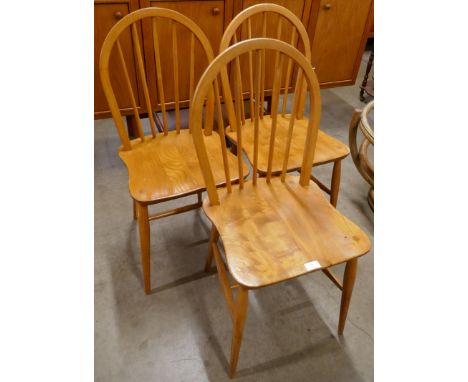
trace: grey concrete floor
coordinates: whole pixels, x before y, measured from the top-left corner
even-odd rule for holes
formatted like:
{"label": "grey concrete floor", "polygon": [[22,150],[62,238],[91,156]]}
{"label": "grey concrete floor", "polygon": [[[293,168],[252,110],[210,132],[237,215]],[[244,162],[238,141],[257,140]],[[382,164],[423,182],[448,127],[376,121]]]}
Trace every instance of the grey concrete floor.
{"label": "grey concrete floor", "polygon": [[[228,381],[227,372],[230,354],[231,323],[225,301],[215,273],[204,273],[203,268],[208,249],[209,225],[201,209],[151,222],[151,256],[153,294],[146,296],[143,291],[137,226],[132,216],[132,204],[127,185],[127,171],[117,155],[119,139],[112,120],[95,120],[95,381]],[[359,268],[344,335],[341,339],[337,334],[340,297],[340,291],[320,272],[250,293],[248,314],[236,380],[245,381],[373,381],[373,251],[359,260]],[[373,240],[373,214],[366,201],[368,187],[355,168],[349,156],[343,163],[338,209],[361,227]],[[358,98],[359,88],[355,86],[322,90],[322,130],[347,143],[348,126],[354,107],[364,107]],[[313,170],[315,174],[328,185],[332,167],[321,166]],[[153,207],[155,211],[194,201],[195,196]],[[360,83],[367,58],[365,54],[356,84]],[[344,266],[337,266],[335,272],[341,276]]]}

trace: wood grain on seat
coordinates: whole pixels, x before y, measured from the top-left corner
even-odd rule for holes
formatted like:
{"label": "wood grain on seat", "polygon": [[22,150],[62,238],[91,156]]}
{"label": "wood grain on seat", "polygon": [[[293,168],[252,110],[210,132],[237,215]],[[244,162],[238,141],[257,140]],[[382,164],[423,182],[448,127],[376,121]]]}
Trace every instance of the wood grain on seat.
{"label": "wood grain on seat", "polygon": [[[350,152],[348,146],[336,139],[319,130],[313,164],[318,165],[333,162],[337,160],[345,158]],[[307,130],[308,119],[296,119],[295,122],[288,163],[288,171],[298,170],[302,163]],[[274,151],[272,173],[281,173],[283,161],[285,151],[290,115],[282,116],[278,114]],[[262,175],[266,174],[268,160],[272,119],[270,115],[268,115],[259,120],[259,139],[258,162],[258,170]],[[252,164],[253,163],[254,143],[254,121],[246,119],[242,129],[243,148]],[[237,143],[237,133],[228,127],[227,134],[228,138],[235,143]]]}
{"label": "wood grain on seat", "polygon": [[[159,134],[154,138],[141,143],[139,139],[132,141],[132,150],[128,151],[121,150],[119,154],[128,169],[129,177],[129,189],[132,197],[139,202],[148,203],[156,200],[161,201],[198,192],[205,189],[205,185],[195,149],[189,130],[181,130],[179,135],[176,131],[169,132],[166,136]],[[205,141],[216,184],[220,186],[225,184],[225,176],[219,135],[213,131],[212,135],[204,136]],[[227,157],[232,181],[238,181],[237,157],[229,153]],[[244,164],[243,176],[248,175],[248,167]]]}
{"label": "wood grain on seat", "polygon": [[[311,182],[308,186],[300,186],[298,176],[287,176],[284,183],[278,178],[272,178],[269,185],[265,179],[260,179],[255,187],[251,182],[244,183],[244,190],[227,193],[225,189],[217,191],[220,197],[220,205],[210,205],[208,198],[204,202],[204,210],[219,232],[225,248],[230,273],[239,284],[249,288],[263,287],[305,274],[320,269],[332,266],[366,254],[370,248],[370,241],[362,230],[331,206],[315,183]],[[311,271],[304,265],[313,261],[319,262]]]}

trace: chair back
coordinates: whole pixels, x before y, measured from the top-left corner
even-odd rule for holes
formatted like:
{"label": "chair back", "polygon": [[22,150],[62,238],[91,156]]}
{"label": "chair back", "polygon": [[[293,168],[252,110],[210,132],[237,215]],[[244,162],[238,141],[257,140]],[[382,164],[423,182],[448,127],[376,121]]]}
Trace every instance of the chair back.
{"label": "chair back", "polygon": [[[180,132],[180,118],[181,96],[189,98],[191,103],[194,90],[196,68],[199,73],[213,60],[214,56],[209,40],[197,24],[187,17],[173,10],[153,7],[138,10],[127,15],[114,25],[108,34],[102,46],[99,67],[103,89],[119,134],[124,150],[131,150],[132,146],[125,127],[109,72],[111,54],[116,46],[118,60],[123,70],[124,89],[128,92],[131,103],[131,108],[136,120],[138,134],[141,142],[151,137],[145,137],[140,116],[141,111],[137,104],[138,95],[132,84],[121,43],[121,39],[129,28],[131,36],[137,67],[137,71],[144,100],[144,109],[148,114],[152,137],[156,136],[156,125],[152,110],[156,109],[162,111],[162,128],[164,135],[168,135],[167,109],[175,109],[176,131]],[[152,60],[142,54],[142,44],[149,44],[154,54],[154,62],[156,69],[156,79],[154,84],[149,84],[145,63],[147,67]],[[206,113],[206,134],[211,134],[214,103],[210,92]],[[188,71],[185,62],[179,62],[178,51],[185,48],[190,40],[190,61]],[[140,22],[147,23],[151,36],[145,36],[144,42],[140,35]],[[189,89],[180,89],[181,82],[189,83]],[[165,87],[170,89],[169,102],[165,91]],[[206,66],[200,67],[204,57],[206,61]],[[150,94],[154,95],[157,99],[151,99]],[[164,51],[160,49],[164,41]],[[190,77],[185,82],[185,76]],[[200,54],[200,47],[203,54]]]}
{"label": "chair back", "polygon": [[[310,102],[310,112],[308,120],[300,178],[300,183],[303,187],[309,184],[320,121],[321,102],[319,84],[313,68],[308,59],[295,48],[289,44],[276,39],[262,38],[256,38],[240,42],[228,48],[217,56],[203,74],[194,93],[193,102],[190,112],[190,127],[211,205],[219,205],[219,199],[210,164],[208,158],[202,132],[202,123],[203,101],[209,91],[214,86],[217,120],[224,166],[227,192],[232,192],[229,170],[227,163],[227,153],[224,126],[218,88],[218,78],[225,73],[227,66],[242,57],[252,57],[253,67],[253,79],[255,86],[253,103],[254,107],[254,128],[253,185],[257,184],[257,176],[260,114],[262,94],[261,82],[262,76],[262,59],[264,51],[273,52],[278,58],[278,63],[273,80],[272,97],[271,129],[267,173],[265,181],[270,182],[272,175],[272,166],[274,151],[278,109],[279,92],[282,74],[282,66],[286,60],[290,60],[294,69],[297,73],[293,103],[293,109],[301,96],[298,90],[301,83],[305,83]],[[233,99],[232,94],[235,94],[235,102],[231,101],[229,107],[235,111],[234,119],[236,119],[239,180],[239,191],[243,188],[244,181],[242,165],[242,137],[241,106],[243,100],[239,91],[242,79],[240,73],[235,70],[233,82],[223,82],[222,90],[225,103]],[[289,118],[288,130],[284,153],[281,180],[285,181],[289,155],[295,122],[294,112]]]}
{"label": "chair back", "polygon": [[[309,63],[311,58],[310,40],[306,29],[300,19],[288,9],[280,5],[268,3],[262,3],[247,8],[238,14],[230,23],[226,29],[221,40],[219,52],[223,51],[231,45],[243,40],[258,37],[268,37],[278,39],[289,43],[293,46],[300,46]],[[275,70],[278,64],[278,55],[274,56],[263,51],[261,69],[261,88],[271,87]],[[238,72],[249,73],[248,79],[245,76],[239,91],[243,94],[243,89],[249,89],[251,101],[254,86],[253,81],[252,54],[249,54],[248,59],[235,61],[233,69]],[[287,60],[284,68],[283,96],[281,110],[283,117],[286,112],[288,95],[293,79],[294,74],[291,60]],[[305,95],[303,83],[300,88],[301,98],[297,105],[296,115],[299,119],[303,117]],[[242,106],[242,121],[245,121],[245,112]],[[260,119],[264,114],[263,107],[260,111]],[[251,111],[254,105],[249,104]],[[227,81],[227,72],[224,80]],[[261,102],[264,103],[264,94]],[[232,114],[233,110],[227,110]],[[233,73],[231,68],[231,78]]]}

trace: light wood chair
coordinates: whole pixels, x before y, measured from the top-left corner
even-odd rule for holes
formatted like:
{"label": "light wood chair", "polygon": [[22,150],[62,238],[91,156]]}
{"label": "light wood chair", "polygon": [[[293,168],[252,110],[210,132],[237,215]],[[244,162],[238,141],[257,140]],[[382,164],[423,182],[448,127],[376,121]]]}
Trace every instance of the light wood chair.
{"label": "light wood chair", "polygon": [[[200,80],[194,95],[190,116],[190,127],[206,185],[208,197],[203,203],[204,211],[213,225],[210,240],[210,256],[214,256],[221,286],[227,302],[233,325],[229,375],[233,377],[236,369],[247,311],[249,290],[264,287],[320,270],[324,272],[342,292],[338,331],[342,335],[357,271],[357,258],[370,250],[370,242],[366,234],[331,205],[318,186],[310,180],[319,131],[321,102],[317,78],[307,58],[291,45],[274,39],[258,38],[240,42],[228,48],[211,63]],[[245,181],[241,175],[238,185],[231,185],[229,172],[225,172],[226,188],[217,190],[214,168],[209,156],[209,148],[204,139],[202,129],[202,110],[203,100],[212,85],[225,70],[227,65],[242,57],[251,57],[254,68],[253,80],[255,88],[254,105],[253,178]],[[278,103],[280,87],[281,64],[290,59],[298,72],[292,106],[296,106],[300,96],[299,88],[304,78],[311,105],[310,114],[305,123],[304,148],[299,176],[287,175],[294,129],[298,128],[293,114],[289,120],[287,138],[282,149],[285,154],[282,159],[280,177],[273,177],[273,160],[276,151],[275,138],[279,126],[277,108],[273,107],[271,117],[271,138],[267,148],[268,153],[265,177],[258,177],[260,141],[259,137],[262,90],[261,86],[262,58],[264,50],[272,51],[279,63],[273,80],[272,101],[274,106]],[[230,106],[236,115],[239,151],[243,150],[245,125],[241,123],[240,73],[236,74],[233,82],[223,87],[224,100],[236,98]],[[328,268],[346,262],[343,283]],[[220,236],[223,243],[227,267],[217,243]],[[223,135],[224,126],[220,122],[219,133]],[[242,175],[242,164],[239,158],[238,169]],[[215,98],[219,99],[217,86],[215,82]],[[217,102],[217,114],[221,113],[221,105]],[[237,289],[237,296],[233,297],[233,289]],[[222,141],[224,155],[228,155]],[[229,279],[228,270],[233,280]]]}
{"label": "light wood chair", "polygon": [[[306,30],[300,19],[289,10],[281,6],[274,4],[265,3],[252,6],[239,13],[230,23],[226,29],[221,40],[219,52],[223,52],[233,43],[254,37],[267,37],[267,26],[274,26],[276,33],[275,38],[281,40],[287,40],[292,46],[301,45],[308,63],[311,59],[310,41]],[[314,159],[314,166],[333,163],[333,167],[330,188],[326,186],[317,179],[312,178],[320,187],[330,195],[330,201],[336,208],[338,197],[341,172],[341,162],[350,152],[346,145],[333,137],[319,130]],[[287,133],[291,114],[286,113],[288,94],[294,73],[291,61],[287,60],[281,74],[282,79],[283,97],[281,108],[281,113],[277,118],[277,125],[275,151],[271,170],[273,174],[278,175],[282,170],[283,147],[287,137]],[[302,83],[300,88],[301,98],[292,112],[296,113],[295,127],[292,140],[288,172],[299,170],[301,166],[304,140],[307,129],[307,120],[303,118],[305,103],[305,88]],[[270,139],[272,120],[271,115],[264,115],[264,109],[260,108],[258,167],[259,172],[263,177],[267,172],[268,144]],[[234,71],[248,73],[240,87],[239,91],[245,96],[250,98],[249,108],[253,110],[253,79],[252,54],[242,62],[237,58],[231,71],[231,78]],[[253,143],[254,129],[253,114],[247,119],[243,105],[241,105],[241,117],[244,130],[243,141],[243,147],[250,161],[253,161],[254,144]],[[262,62],[261,89],[265,88],[265,81],[271,81],[274,70],[278,66],[278,61],[262,53]],[[238,140],[235,125],[234,112],[227,102],[230,126],[227,130],[226,134],[230,140],[236,144]],[[265,93],[262,91],[261,105],[265,103]],[[223,78],[224,83],[228,80],[227,73]],[[266,69],[271,69],[269,74]],[[244,88],[249,90],[244,92]]]}
{"label": "light wood chair", "polygon": [[[195,23],[185,16],[173,10],[158,8],[145,8],[129,14],[116,23],[107,36],[102,47],[100,61],[100,73],[104,91],[122,143],[119,154],[127,168],[129,177],[129,190],[134,202],[134,218],[138,219],[145,294],[149,294],[151,290],[150,257],[150,221],[201,207],[201,194],[205,189],[203,179],[189,130],[181,128],[180,124],[178,47],[178,33],[189,33],[190,45],[190,63],[182,63],[182,70],[188,70],[190,74],[190,95],[193,95],[195,76],[195,47],[200,44],[203,55],[197,57],[198,62],[205,59],[208,65],[213,59],[213,52],[207,37]],[[211,90],[206,105],[204,140],[209,149],[210,162],[214,169],[217,186],[225,185],[224,174],[229,169],[231,176],[230,181],[238,181],[237,158],[233,155],[223,155],[218,141],[226,139],[213,132],[214,98]],[[131,100],[133,114],[136,120],[139,138],[131,140],[128,136],[114,91],[109,74],[109,64],[111,52],[123,68],[125,75],[119,86],[127,90]],[[151,135],[145,135],[136,100],[138,96],[132,87],[124,55],[119,40],[128,27],[130,30],[137,63],[138,74],[151,129]],[[151,23],[157,79],[157,84],[148,84],[139,35],[139,24],[142,19]],[[194,194],[198,195],[198,202],[150,216],[148,212],[148,206],[165,201]],[[172,55],[171,78],[164,77],[161,64],[160,36],[163,32],[172,39],[172,51],[164,51],[163,55]],[[172,81],[175,102],[170,104],[175,108],[176,122],[176,131],[168,131],[167,115],[164,88],[168,81]],[[157,133],[149,86],[157,86],[158,108],[162,113],[163,125],[163,133]],[[162,21],[169,27],[169,31],[161,29]]]}

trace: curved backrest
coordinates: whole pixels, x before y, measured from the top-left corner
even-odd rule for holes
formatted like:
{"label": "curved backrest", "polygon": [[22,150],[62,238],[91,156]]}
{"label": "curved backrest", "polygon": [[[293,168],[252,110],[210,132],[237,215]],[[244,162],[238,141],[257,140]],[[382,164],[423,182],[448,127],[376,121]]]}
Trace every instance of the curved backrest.
{"label": "curved backrest", "polygon": [[[210,201],[212,205],[220,204],[202,133],[202,122],[203,100],[214,84],[215,99],[218,118],[218,128],[224,163],[227,191],[232,192],[227,161],[227,152],[224,138],[225,134],[221,115],[222,111],[219,99],[218,78],[225,71],[227,66],[241,57],[251,56],[255,68],[253,78],[255,84],[254,115],[254,134],[253,185],[257,183],[258,140],[259,133],[261,88],[261,70],[263,51],[271,51],[278,55],[279,64],[276,69],[273,83],[272,96],[272,120],[266,181],[270,183],[278,112],[274,105],[278,106],[279,93],[282,73],[282,64],[289,58],[298,73],[295,86],[296,90],[293,99],[293,109],[301,96],[297,90],[304,79],[310,98],[310,108],[301,169],[300,184],[305,186],[309,183],[320,120],[321,99],[318,81],[313,68],[307,58],[291,45],[275,39],[263,38],[256,38],[237,43],[218,55],[205,71],[196,88],[190,113],[190,127],[191,131]],[[235,109],[237,126],[237,140],[239,179],[239,189],[243,189],[242,156],[242,139],[241,106],[239,89],[241,81],[240,73],[235,72],[233,84],[236,96]],[[293,113],[289,120],[288,134],[285,147],[281,180],[285,180],[289,154],[295,122],[295,117]],[[223,84],[223,95],[225,100],[232,99],[231,83]],[[232,101],[230,107],[234,109]]]}
{"label": "curved backrest", "polygon": [[[141,9],[127,15],[114,25],[108,34],[102,46],[100,60],[100,72],[103,89],[119,134],[124,150],[131,150],[130,142],[110,78],[109,69],[109,62],[112,50],[116,45],[120,64],[123,69],[124,77],[120,79],[125,83],[125,87],[129,94],[133,113],[135,117],[140,141],[147,139],[144,134],[137,104],[138,95],[133,90],[120,41],[122,34],[129,28],[131,33],[134,52],[137,64],[137,70],[142,88],[145,108],[148,115],[153,138],[156,136],[156,127],[152,111],[157,102],[151,103],[149,86],[154,86],[154,94],[158,94],[157,104],[162,113],[164,135],[168,134],[168,125],[166,112],[167,104],[175,108],[177,134],[180,130],[180,114],[178,40],[177,33],[181,25],[183,33],[190,32],[189,94],[191,103],[195,81],[195,47],[196,43],[200,44],[205,54],[208,64],[212,61],[214,57],[212,48],[208,39],[201,29],[189,18],[173,10],[153,7]],[[148,84],[144,58],[137,25],[144,19],[151,23],[152,45],[156,70],[156,83]],[[207,133],[211,133],[211,125],[214,105],[211,92],[206,111]],[[169,104],[165,98],[164,85],[167,81],[173,81],[173,100]],[[166,58],[172,56],[172,66],[168,72],[172,78],[163,78],[163,70],[161,62]],[[164,33],[165,37],[170,35],[172,51],[168,48],[161,52],[161,40],[160,35]],[[169,30],[164,32],[161,25],[167,26]],[[185,72],[186,63],[181,62]],[[197,56],[197,61],[204,57]]]}
{"label": "curved backrest", "polygon": [[[297,46],[299,37],[302,44],[304,55],[310,63],[311,55],[310,40],[306,29],[299,18],[295,14],[285,7],[276,4],[266,3],[262,3],[247,8],[239,13],[230,23],[226,29],[221,40],[220,45],[219,52],[225,51],[230,45],[242,40],[258,37],[272,37],[289,43],[293,46]],[[292,80],[293,73],[291,60],[288,60],[283,86],[284,90],[281,112],[283,116],[286,112],[288,91]],[[235,71],[249,72],[248,86],[251,100],[253,91],[253,80],[252,59],[250,54],[248,60],[248,66],[244,61],[243,65],[237,59],[234,66]],[[278,64],[278,55],[272,60],[265,56],[265,51],[262,54],[262,70],[261,89],[265,89],[265,83],[267,75],[266,61],[268,66],[274,70]],[[302,118],[303,114],[305,93],[303,83],[298,90],[301,94],[301,98],[297,106],[296,113],[298,118]],[[267,36],[267,26],[269,21],[273,23],[275,29],[274,36]],[[260,109],[260,117],[263,118],[264,110]],[[262,96],[261,100],[264,104],[264,93],[262,90]],[[242,107],[243,122],[245,118],[245,113]],[[232,114],[234,112],[228,109],[228,113]],[[227,81],[227,72],[226,75],[223,81]],[[254,108],[250,103],[250,109]],[[242,85],[240,91],[243,93]]]}

